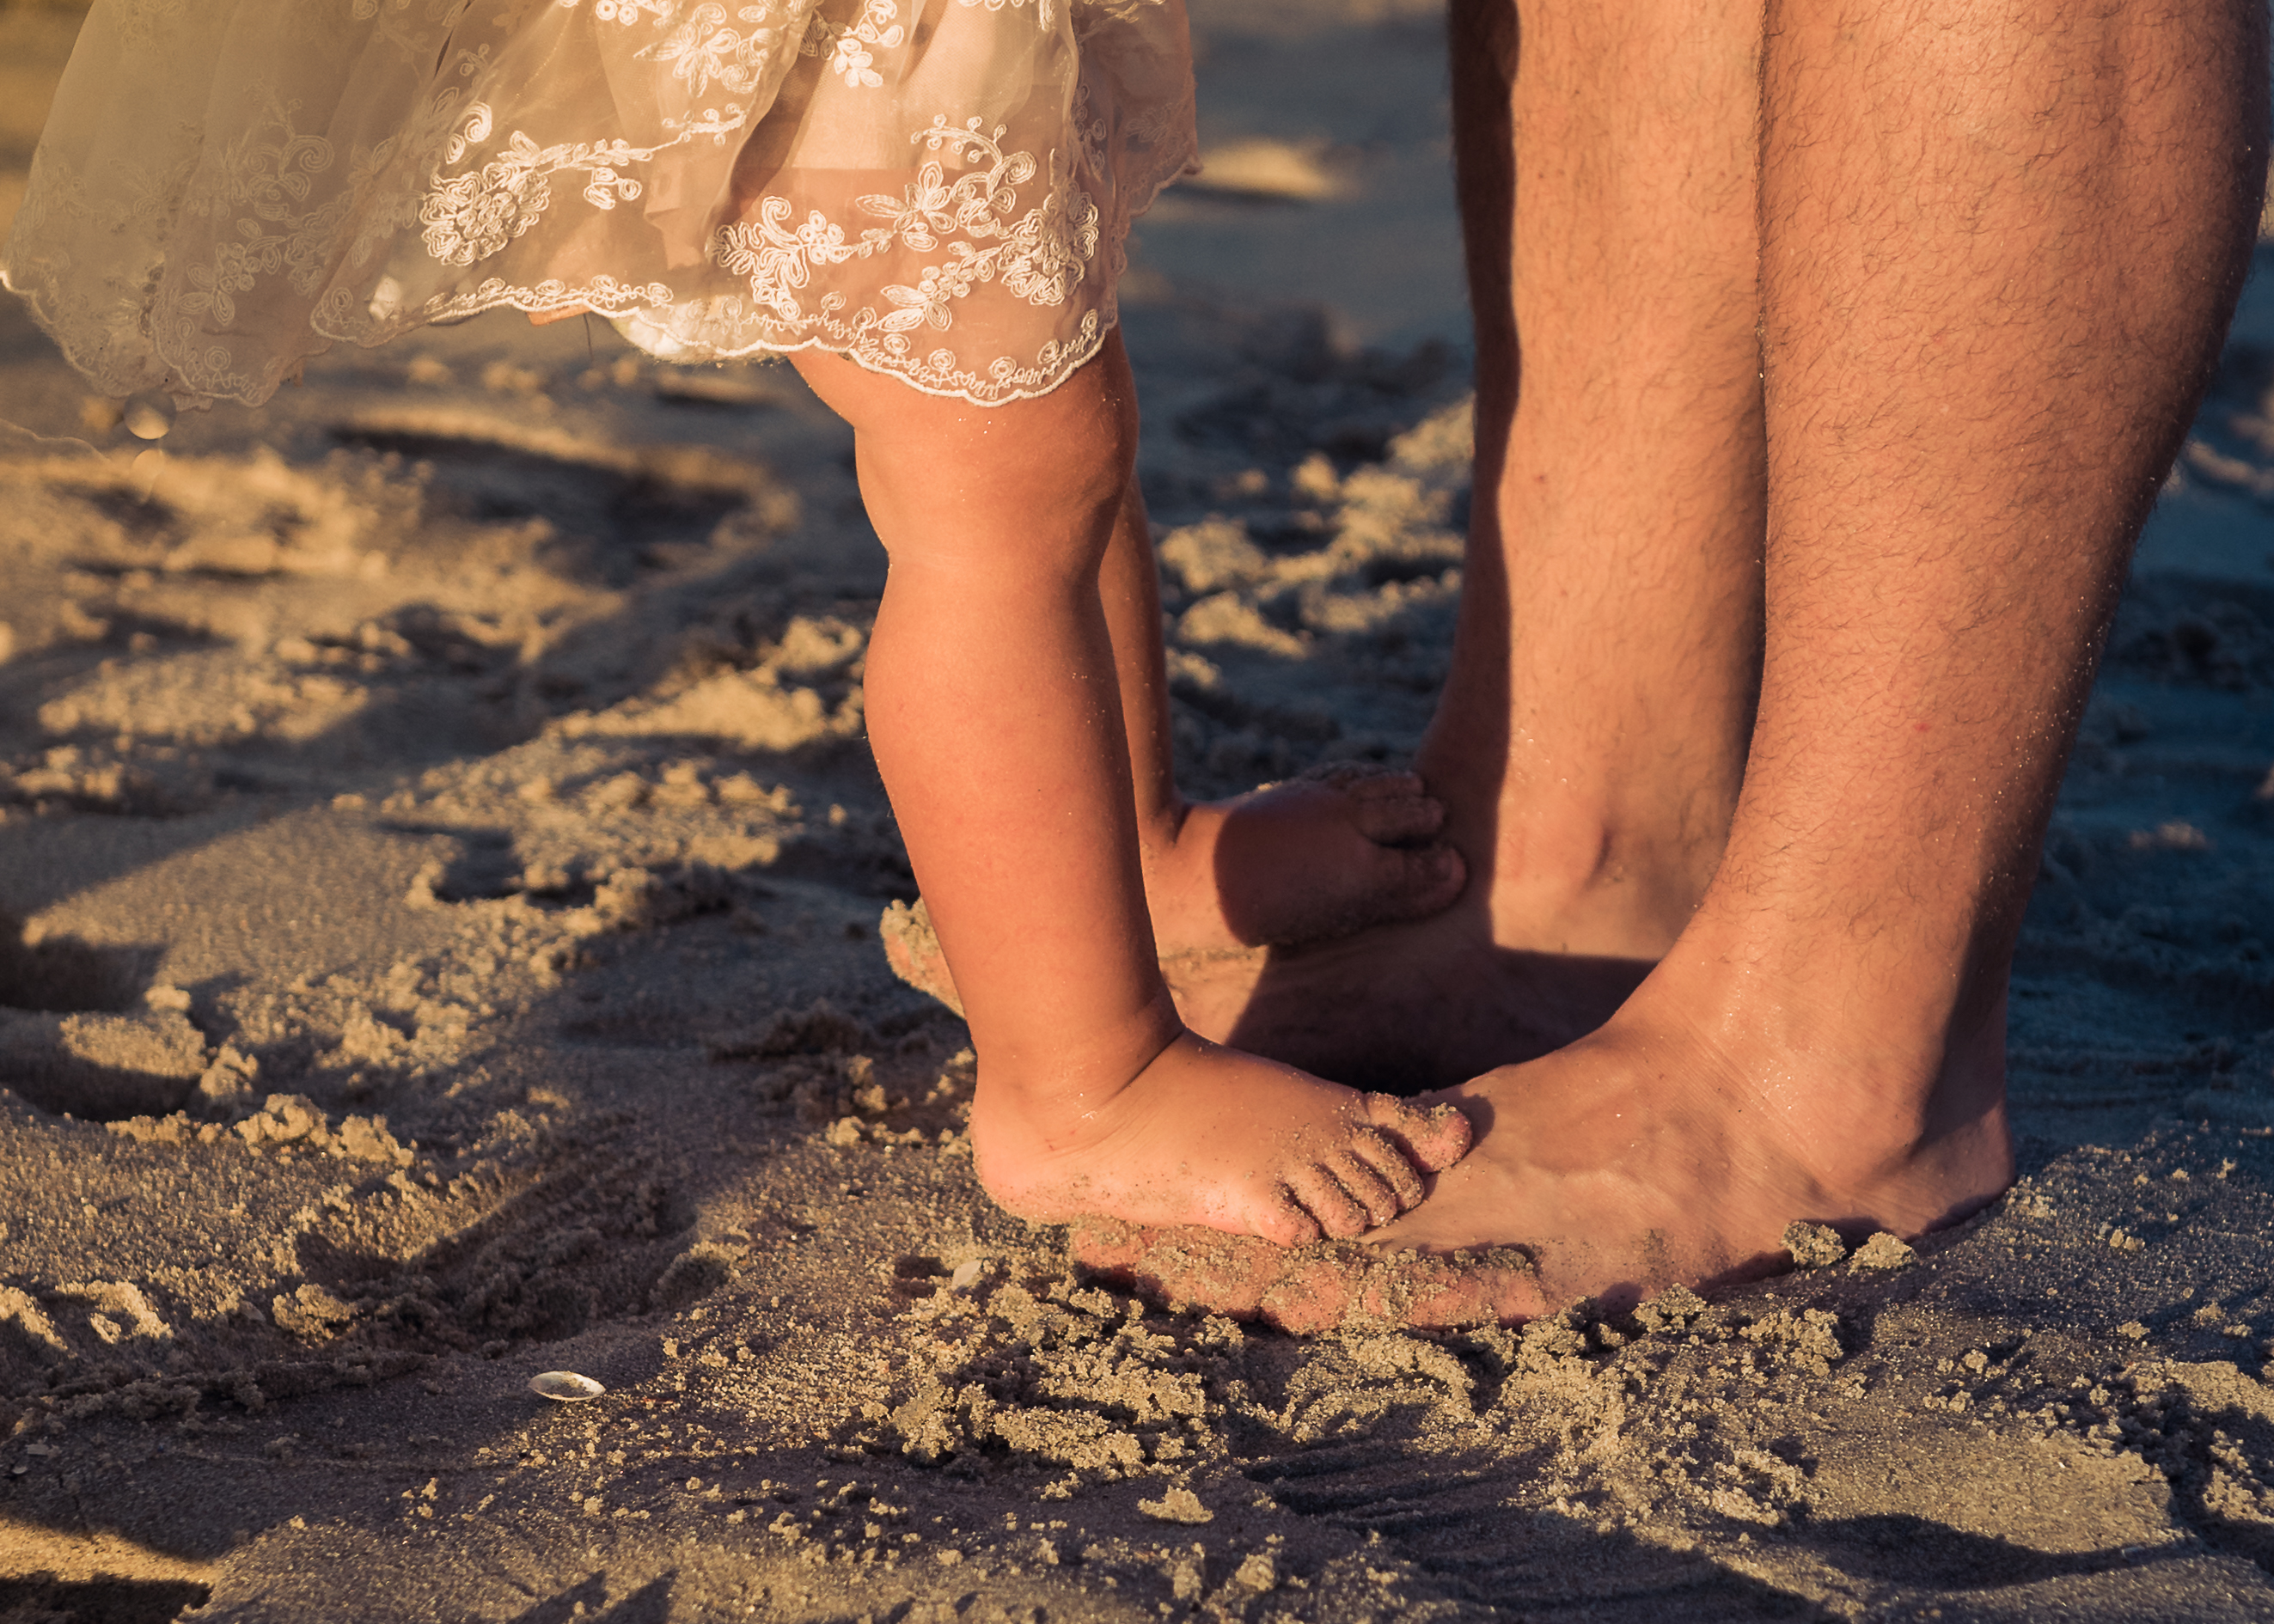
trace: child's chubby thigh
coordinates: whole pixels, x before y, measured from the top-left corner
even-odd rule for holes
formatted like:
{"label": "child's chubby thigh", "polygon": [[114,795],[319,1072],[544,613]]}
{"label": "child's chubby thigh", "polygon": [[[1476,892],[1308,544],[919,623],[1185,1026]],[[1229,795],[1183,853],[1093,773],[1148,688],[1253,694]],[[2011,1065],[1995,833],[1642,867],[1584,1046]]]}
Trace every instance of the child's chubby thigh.
{"label": "child's chubby thigh", "polygon": [[926,393],[898,377],[870,370],[846,356],[814,348],[794,353],[792,362],[817,396],[855,428],[861,492],[877,534],[897,562],[914,553],[944,564],[965,556],[976,564],[1011,553],[1030,566],[1094,570],[1106,526],[1125,499],[1133,465],[1138,422],[1133,380],[1117,330],[1096,355],[1045,394],[989,405]]}

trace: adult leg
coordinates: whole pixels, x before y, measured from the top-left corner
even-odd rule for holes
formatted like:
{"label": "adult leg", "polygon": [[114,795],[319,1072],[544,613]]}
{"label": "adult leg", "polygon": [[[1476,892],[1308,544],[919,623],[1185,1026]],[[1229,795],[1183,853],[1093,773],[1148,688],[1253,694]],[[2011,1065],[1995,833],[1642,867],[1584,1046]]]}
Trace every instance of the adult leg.
{"label": "adult leg", "polygon": [[1608,3],[1525,6],[1457,0],[1453,56],[1459,176],[1478,344],[1477,491],[1455,661],[1419,763],[1454,809],[1453,836],[1489,873],[1494,940],[1505,947],[1656,959],[1681,932],[1715,867],[1737,793],[1758,681],[1762,522],[1755,216],[1757,0],[1653,7]]}
{"label": "adult leg", "polygon": [[1046,397],[990,409],[932,398],[832,356],[802,356],[799,367],[824,400],[854,425],[862,494],[892,562],[866,664],[867,718],[872,747],[963,1000],[981,1064],[971,1130],[982,1183],[1011,1210],[1038,1218],[1148,1211],[1282,1241],[1363,1229],[1419,1196],[1415,1169],[1445,1165],[1465,1146],[1466,1128],[1196,1040],[1181,1028],[1161,981],[1145,907],[1127,748],[1097,575],[1128,477],[1136,415],[1126,362],[1118,341]]}
{"label": "adult leg", "polygon": [[1757,290],[1758,0],[1639,6],[1600,0],[1522,9],[1507,0],[1453,0],[1450,49],[1457,177],[1478,343],[1477,473],[1459,626],[1449,679],[1418,763],[1472,871],[1468,893],[1445,915],[1250,965],[1171,966],[1180,1006],[1200,1029],[1343,1077],[1441,1084],[1553,1049],[1600,1023],[1680,934],[1713,870],[1736,797],[1758,684],[1763,511]]}
{"label": "adult leg", "polygon": [[1435,1251],[1499,1239],[1536,1246],[1540,1273],[1501,1302],[1512,1313],[1587,1293],[1616,1297],[1766,1267],[1792,1219],[1917,1233],[1991,1199],[2011,1176],[2003,1103],[2004,1002],[2010,960],[2043,831],[2132,544],[2199,398],[2245,269],[2263,182],[2266,41],[2256,0],[2074,8],[2052,0],[1777,0],[1766,23],[1761,220],[1769,493],[1765,668],[1758,722],[1725,856],[1694,918],[1645,984],[1601,1031],[1543,1060],[1496,1071],[1460,1090],[1484,1130],[1475,1152],[1383,1240]]}

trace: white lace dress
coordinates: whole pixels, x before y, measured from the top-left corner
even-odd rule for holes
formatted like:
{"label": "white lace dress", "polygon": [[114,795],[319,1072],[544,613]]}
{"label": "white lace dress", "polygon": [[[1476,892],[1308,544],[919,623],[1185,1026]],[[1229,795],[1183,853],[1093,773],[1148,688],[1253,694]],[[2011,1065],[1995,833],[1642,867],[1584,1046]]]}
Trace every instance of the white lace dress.
{"label": "white lace dress", "polygon": [[417,326],[498,307],[602,313],[655,355],[700,361],[819,346],[935,393],[988,404],[1045,393],[1096,351],[1111,325],[1128,222],[1193,156],[1192,71],[1181,0],[95,0],[60,86],[0,268],[72,362],[113,395],[162,387],[185,401],[261,402],[334,340],[373,345]]}

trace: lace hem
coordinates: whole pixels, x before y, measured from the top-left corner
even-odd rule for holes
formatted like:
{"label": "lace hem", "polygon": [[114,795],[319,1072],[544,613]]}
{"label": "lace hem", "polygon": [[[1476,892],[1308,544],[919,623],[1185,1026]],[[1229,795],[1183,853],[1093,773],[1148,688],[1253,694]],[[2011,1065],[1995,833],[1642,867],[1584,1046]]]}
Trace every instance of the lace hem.
{"label": "lace hem", "polygon": [[[1045,394],[1095,355],[1115,324],[1128,226],[1193,157],[1191,78],[1178,0],[759,0],[730,16],[715,0],[355,0],[343,44],[292,0],[222,0],[225,26],[211,26],[191,0],[95,0],[0,269],[75,366],[116,395],[162,387],[190,405],[223,398],[256,405],[336,342],[372,347],[419,327],[503,307],[534,314],[591,309],[659,358],[693,364],[824,348],[933,394],[986,405]],[[306,60],[231,59],[249,15],[272,33],[298,26]],[[215,86],[195,83],[198,66],[244,91],[233,122]],[[118,115],[139,87],[156,100],[139,125]],[[213,124],[163,118],[165,97]]]}

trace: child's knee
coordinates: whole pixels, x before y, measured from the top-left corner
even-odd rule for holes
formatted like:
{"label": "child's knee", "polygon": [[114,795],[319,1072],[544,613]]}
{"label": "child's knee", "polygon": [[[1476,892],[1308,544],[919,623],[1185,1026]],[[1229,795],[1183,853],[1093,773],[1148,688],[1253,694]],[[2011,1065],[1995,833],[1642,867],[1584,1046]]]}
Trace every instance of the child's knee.
{"label": "child's knee", "polygon": [[1017,514],[1023,534],[1064,530],[1069,538],[1109,528],[1124,499],[1133,467],[1137,420],[1126,361],[1116,343],[1046,395],[990,406],[922,394],[899,379],[869,372],[849,359],[825,352],[803,351],[794,359],[817,395],[855,429],[861,487],[870,514],[888,547],[920,542],[927,532],[954,528],[962,511],[998,523],[1004,515]]}
{"label": "child's knee", "polygon": [[956,456],[968,467],[1041,477],[1049,476],[1062,491],[1095,481],[1105,497],[1117,497],[1133,465],[1137,428],[1133,381],[1116,333],[1099,353],[1046,394],[988,405],[922,392],[900,379],[870,371],[841,353],[810,350],[793,353],[792,363],[819,399],[851,425],[864,446],[877,451],[914,449]]}
{"label": "child's knee", "polygon": [[789,353],[788,362],[822,403],[853,427],[856,434],[883,427],[900,395],[914,393],[905,383],[865,370],[846,355],[832,350],[807,349]]}

